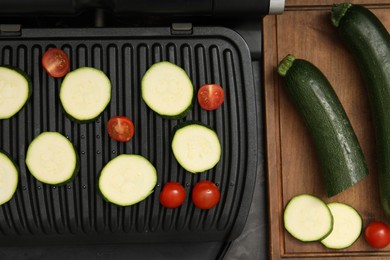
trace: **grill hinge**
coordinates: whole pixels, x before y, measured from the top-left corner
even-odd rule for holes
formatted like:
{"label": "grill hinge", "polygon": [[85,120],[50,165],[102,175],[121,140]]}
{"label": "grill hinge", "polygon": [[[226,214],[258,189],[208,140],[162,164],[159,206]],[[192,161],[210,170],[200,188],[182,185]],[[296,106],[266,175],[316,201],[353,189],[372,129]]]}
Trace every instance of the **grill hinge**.
{"label": "grill hinge", "polygon": [[188,35],[192,34],[192,30],[193,28],[192,23],[172,23],[171,32],[172,35]]}
{"label": "grill hinge", "polygon": [[21,25],[19,24],[0,24],[0,36],[20,36],[21,34]]}

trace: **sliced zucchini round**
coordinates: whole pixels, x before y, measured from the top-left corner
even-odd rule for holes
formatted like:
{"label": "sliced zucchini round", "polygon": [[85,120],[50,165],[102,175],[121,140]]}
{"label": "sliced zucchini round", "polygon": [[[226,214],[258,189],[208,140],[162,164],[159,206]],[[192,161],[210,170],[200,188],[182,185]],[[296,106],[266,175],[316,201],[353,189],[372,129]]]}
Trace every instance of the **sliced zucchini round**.
{"label": "sliced zucchini round", "polygon": [[21,110],[31,95],[32,90],[32,86],[31,81],[28,75],[19,69],[13,67],[7,66],[0,66],[0,119],[7,119],[11,117]]}
{"label": "sliced zucchini round", "polygon": [[182,118],[188,114],[192,107],[192,102],[194,94],[194,88],[190,79],[184,70],[180,67],[169,62],[159,62],[150,67],[142,78],[142,97],[146,104],[156,113],[165,118],[174,119],[178,119]]}
{"label": "sliced zucchini round", "polygon": [[79,169],[78,164],[78,157],[73,145],[69,140],[59,133],[55,132],[43,132],[32,141],[27,149],[26,164],[31,174],[42,183],[57,185],[64,184],[70,181],[77,174]]}
{"label": "sliced zucchini round", "polygon": [[188,122],[188,121],[178,125],[174,131],[174,135],[171,144],[173,153],[176,159],[181,166],[188,171],[193,173],[204,172],[214,167],[219,161],[221,157],[221,145],[218,137],[215,131],[199,122]]}
{"label": "sliced zucchini round", "polygon": [[320,242],[328,248],[333,249],[343,249],[348,247],[352,245],[359,237],[362,231],[363,225],[362,219],[358,212],[352,207],[348,205],[341,203],[336,202],[332,203],[329,203],[328,206],[334,218],[333,229],[331,233],[327,237]]}
{"label": "sliced zucchini round", "polygon": [[64,110],[68,117],[74,121],[81,123],[91,122],[100,116],[111,100],[111,82],[104,72],[98,69],[89,67],[82,67],[68,73],[61,84],[60,93],[60,99]]}
{"label": "sliced zucchini round", "polygon": [[0,152],[0,205],[1,205],[9,201],[12,197],[16,191],[18,183],[18,177],[19,173],[18,168],[11,158],[10,159],[9,155],[3,152]]}
{"label": "sliced zucchini round", "polygon": [[122,154],[113,159],[105,165],[101,172],[98,182],[98,188],[104,199],[119,206],[129,206],[137,203],[147,198],[152,193],[157,181],[157,175],[155,167],[145,158],[143,156],[132,154]]}
{"label": "sliced zucchini round", "polygon": [[308,194],[303,194],[293,197],[288,203],[284,212],[284,225],[286,230],[294,237],[299,240],[304,242],[319,241],[326,237],[333,230],[333,217],[329,208],[323,201],[316,197]]}

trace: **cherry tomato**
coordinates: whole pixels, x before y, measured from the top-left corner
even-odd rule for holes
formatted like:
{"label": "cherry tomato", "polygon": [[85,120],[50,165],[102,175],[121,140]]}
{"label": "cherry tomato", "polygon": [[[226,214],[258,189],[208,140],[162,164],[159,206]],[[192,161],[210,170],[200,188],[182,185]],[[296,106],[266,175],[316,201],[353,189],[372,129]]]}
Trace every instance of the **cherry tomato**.
{"label": "cherry tomato", "polygon": [[70,68],[70,64],[68,56],[63,50],[56,48],[51,48],[45,52],[42,58],[42,65],[46,72],[51,76],[56,78],[60,78],[66,75],[68,72]]}
{"label": "cherry tomato", "polygon": [[160,202],[164,207],[171,208],[176,208],[180,206],[185,200],[186,196],[186,192],[184,188],[180,183],[176,182],[169,182],[164,185],[164,186],[160,194]]}
{"label": "cherry tomato", "polygon": [[387,246],[390,242],[390,230],[388,226],[382,222],[378,221],[373,221],[375,222],[372,222],[366,227],[365,232],[365,238],[368,243],[373,247],[376,248],[383,248]]}
{"label": "cherry tomato", "polygon": [[134,133],[134,126],[132,121],[128,118],[124,116],[115,116],[110,119],[107,124],[107,131],[111,138],[120,142],[126,142],[130,140],[133,137]]}
{"label": "cherry tomato", "polygon": [[224,91],[222,87],[220,85],[216,84],[206,84],[202,86],[201,86],[199,90],[198,91],[198,101],[201,107],[206,110],[214,110],[221,106],[224,101]]}
{"label": "cherry tomato", "polygon": [[192,199],[197,208],[204,209],[209,209],[215,206],[216,206],[220,199],[220,192],[217,186],[213,182],[205,180],[198,182],[194,187],[192,193]]}

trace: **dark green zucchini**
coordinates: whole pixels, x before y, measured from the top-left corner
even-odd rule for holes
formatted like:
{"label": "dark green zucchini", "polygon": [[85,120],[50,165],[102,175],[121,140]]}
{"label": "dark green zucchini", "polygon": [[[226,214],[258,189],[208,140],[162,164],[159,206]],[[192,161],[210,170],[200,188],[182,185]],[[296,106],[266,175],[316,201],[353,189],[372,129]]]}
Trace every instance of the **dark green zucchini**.
{"label": "dark green zucchini", "polygon": [[375,132],[377,155],[377,160],[379,176],[379,182],[381,202],[386,215],[390,217],[390,35],[378,18],[371,12],[362,6],[350,4],[340,4],[333,6],[331,19],[333,24],[337,29],[340,36],[356,60],[361,71],[368,94]]}
{"label": "dark green zucchini", "polygon": [[329,82],[319,69],[309,62],[301,59],[296,59],[291,55],[287,55],[281,62],[278,67],[278,72],[284,80],[284,85],[290,97],[296,105],[307,125],[315,145],[322,172],[325,189],[328,197],[335,195],[354,185],[368,175],[368,171],[364,156],[357,138],[346,114],[337,96]]}

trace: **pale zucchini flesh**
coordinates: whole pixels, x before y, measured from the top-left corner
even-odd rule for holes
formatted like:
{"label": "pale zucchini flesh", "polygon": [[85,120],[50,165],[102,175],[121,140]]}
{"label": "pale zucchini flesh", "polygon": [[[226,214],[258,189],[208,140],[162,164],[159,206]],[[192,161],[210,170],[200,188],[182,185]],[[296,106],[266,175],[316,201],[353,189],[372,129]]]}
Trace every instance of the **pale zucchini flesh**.
{"label": "pale zucchini flesh", "polygon": [[343,249],[348,247],[352,245],[359,237],[362,231],[362,219],[358,212],[352,207],[348,205],[341,203],[333,202],[335,203],[329,203],[328,206],[333,216],[334,221],[333,226],[333,230],[326,238],[321,241],[322,244],[328,248],[333,249]]}
{"label": "pale zucchini flesh", "polygon": [[43,183],[54,185],[57,185],[65,183],[71,180],[78,171],[78,157],[72,143],[65,137],[61,134],[56,132],[43,132],[31,142],[28,148],[26,158],[26,164],[31,174],[38,180]]}
{"label": "pale zucchini flesh", "polygon": [[31,83],[27,75],[21,71],[15,68],[0,66],[0,119],[7,119],[11,117],[21,110],[27,101],[30,96],[31,92]]}
{"label": "pale zucchini flesh", "polygon": [[61,103],[66,114],[72,119],[79,122],[88,122],[97,118],[104,111],[111,99],[111,83],[109,79],[103,71],[90,67],[83,67],[68,73],[61,84],[60,93],[60,97]]}
{"label": "pale zucchini flesh", "polygon": [[119,206],[129,206],[137,203],[147,198],[152,193],[157,181],[157,175],[155,167],[145,158],[143,156],[132,154],[122,154],[108,162],[101,172],[98,183],[99,190],[105,200]]}
{"label": "pale zucchini flesh", "polygon": [[176,159],[183,168],[192,173],[204,172],[214,167],[219,161],[221,157],[221,145],[218,137],[215,131],[199,123],[189,123],[182,127],[179,125],[176,130],[172,141],[172,150]]}
{"label": "pale zucchini flesh", "polygon": [[308,194],[302,194],[296,196],[290,200],[286,206],[284,213],[284,224],[285,228],[292,236],[301,241],[306,242],[319,241],[326,237],[333,230],[333,217],[329,208],[323,201],[316,197]]}
{"label": "pale zucchini flesh", "polygon": [[19,172],[17,167],[7,154],[0,152],[0,205],[1,205],[9,201],[13,196],[16,191],[18,183],[18,178]]}
{"label": "pale zucchini flesh", "polygon": [[188,112],[192,106],[192,102],[194,93],[194,88],[190,79],[186,73],[181,67],[169,62],[159,62],[151,66],[142,78],[142,97],[146,104],[155,112],[163,117],[174,118],[178,119],[184,117]]}

